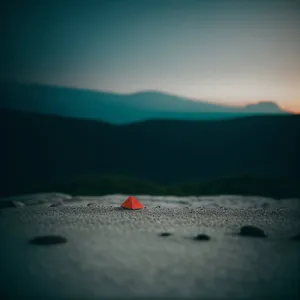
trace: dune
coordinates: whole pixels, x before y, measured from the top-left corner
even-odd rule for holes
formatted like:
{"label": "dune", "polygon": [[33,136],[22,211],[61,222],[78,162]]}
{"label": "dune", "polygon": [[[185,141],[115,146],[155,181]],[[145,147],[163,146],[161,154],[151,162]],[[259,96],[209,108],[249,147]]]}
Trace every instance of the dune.
{"label": "dune", "polygon": [[[146,207],[141,210],[124,210],[120,206],[128,195],[109,195],[100,197],[72,196],[59,193],[23,195],[0,199],[1,206],[0,215],[1,254],[0,259],[0,294],[5,295],[4,299],[26,298],[55,299],[89,299],[132,298],[162,299],[172,297],[180,299],[296,299],[300,294],[300,289],[297,283],[300,277],[300,243],[291,237],[298,235],[300,230],[300,199],[276,199],[262,197],[224,196],[198,197],[167,197],[140,195],[135,197]],[[244,236],[240,234],[242,226],[254,226],[262,231],[265,235],[252,236],[251,232]],[[16,201],[24,205],[6,205]]]}

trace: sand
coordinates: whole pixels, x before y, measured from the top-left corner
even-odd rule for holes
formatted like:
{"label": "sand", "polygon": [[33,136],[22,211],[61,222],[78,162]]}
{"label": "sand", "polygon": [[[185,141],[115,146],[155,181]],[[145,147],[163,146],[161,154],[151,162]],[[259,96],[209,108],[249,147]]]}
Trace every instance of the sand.
{"label": "sand", "polygon": [[[128,197],[124,195],[113,195],[102,197],[72,197],[68,195],[54,193],[23,196],[1,199],[0,222],[1,249],[0,262],[0,291],[8,299],[15,297],[49,299],[84,299],[129,298],[165,299],[170,297],[181,299],[294,299],[300,298],[300,241],[291,241],[290,237],[300,233],[300,199],[285,199],[279,200],[255,197],[229,196],[203,197],[166,197],[136,196],[146,207],[142,210],[132,211],[123,209],[118,206]],[[36,236],[54,234],[67,238],[67,243],[48,246],[31,245],[27,242]],[[264,238],[244,237],[237,235],[243,225],[254,225],[264,230],[268,236]],[[207,241],[197,241],[193,238],[198,234],[207,234],[211,238]],[[168,236],[159,236],[164,232],[172,233]],[[22,205],[7,205],[15,201]],[[48,207],[54,203],[56,207]]]}

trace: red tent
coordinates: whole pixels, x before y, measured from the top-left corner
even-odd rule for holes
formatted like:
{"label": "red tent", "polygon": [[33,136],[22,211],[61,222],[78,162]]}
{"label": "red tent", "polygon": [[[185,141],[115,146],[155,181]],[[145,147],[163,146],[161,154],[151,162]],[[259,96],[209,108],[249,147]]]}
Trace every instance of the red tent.
{"label": "red tent", "polygon": [[133,210],[138,209],[142,209],[144,207],[137,199],[132,196],[129,196],[125,202],[120,206],[127,209],[131,209]]}

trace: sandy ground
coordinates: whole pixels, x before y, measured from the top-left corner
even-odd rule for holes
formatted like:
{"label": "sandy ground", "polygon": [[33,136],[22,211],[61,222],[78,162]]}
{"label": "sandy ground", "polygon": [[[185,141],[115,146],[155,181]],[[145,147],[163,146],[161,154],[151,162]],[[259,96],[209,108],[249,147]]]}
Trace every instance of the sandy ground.
{"label": "sandy ground", "polygon": [[[128,197],[120,194],[103,197],[73,197],[62,194],[54,193],[14,197],[1,200],[0,221],[1,252],[0,259],[0,292],[8,299],[20,298],[59,299],[145,298],[210,299],[300,299],[300,241],[291,241],[290,237],[300,233],[300,200],[294,199],[279,200],[254,197],[228,196],[204,197],[164,197],[136,196],[146,207],[142,210],[134,211],[124,210],[118,206]],[[28,240],[37,235],[57,234],[69,239],[66,244],[46,246],[29,245]],[[267,232],[268,238],[241,237],[237,234],[243,225],[255,225]],[[196,241],[192,238],[201,233],[211,236],[210,241]],[[159,235],[163,232],[168,232],[173,234],[165,237]],[[59,205],[55,207],[48,207],[52,204]]]}

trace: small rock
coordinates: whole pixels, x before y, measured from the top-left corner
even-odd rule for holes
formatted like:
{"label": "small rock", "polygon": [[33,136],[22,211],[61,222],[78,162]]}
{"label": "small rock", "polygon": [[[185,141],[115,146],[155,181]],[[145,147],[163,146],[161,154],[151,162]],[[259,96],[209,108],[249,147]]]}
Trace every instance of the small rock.
{"label": "small rock", "polygon": [[88,203],[87,206],[90,207],[95,206],[95,203]]}
{"label": "small rock", "polygon": [[156,208],[160,208],[160,206],[156,206]]}
{"label": "small rock", "polygon": [[56,203],[54,203],[49,206],[51,207],[57,207],[62,206],[62,203],[60,202]]}
{"label": "small rock", "polygon": [[163,237],[171,236],[173,234],[168,232],[164,232],[159,235]]}
{"label": "small rock", "polygon": [[204,234],[199,234],[193,239],[195,240],[202,241],[206,241],[210,240],[210,237],[208,235]]}
{"label": "small rock", "polygon": [[67,239],[61,236],[51,235],[47,235],[49,236],[39,236],[34,238],[29,241],[30,244],[47,246],[50,245],[63,244],[67,242]]}
{"label": "small rock", "polygon": [[300,241],[300,234],[298,234],[296,235],[291,237],[291,240],[298,241]]}
{"label": "small rock", "polygon": [[255,237],[265,237],[267,236],[263,230],[257,227],[253,226],[244,226],[240,229],[240,233],[238,233],[242,236]]}

